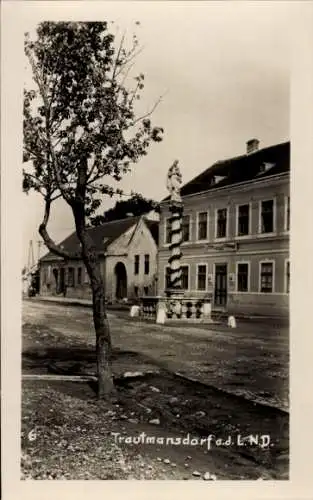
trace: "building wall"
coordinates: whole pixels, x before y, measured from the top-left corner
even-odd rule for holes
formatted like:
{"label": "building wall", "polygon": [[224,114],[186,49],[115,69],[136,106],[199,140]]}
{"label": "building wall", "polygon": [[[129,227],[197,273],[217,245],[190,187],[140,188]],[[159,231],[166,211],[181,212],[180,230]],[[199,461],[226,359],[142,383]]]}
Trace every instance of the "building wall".
{"label": "building wall", "polygon": [[[91,298],[91,291],[89,283],[89,278],[83,262],[79,260],[69,261],[65,264],[64,264],[63,260],[54,260],[56,261],[45,262],[41,262],[40,267],[40,295],[63,296],[64,294],[57,286],[54,271],[58,271],[58,276],[60,276],[60,271],[63,266],[64,269],[64,279],[66,286],[66,297],[89,299]],[[74,268],[74,286],[69,286],[69,268]],[[78,269],[81,268],[81,284],[78,283]],[[102,259],[101,266],[104,264]]]}
{"label": "building wall", "polygon": [[[189,214],[191,219],[190,232],[190,241],[182,244],[182,265],[189,265],[189,286],[186,293],[195,296],[208,296],[212,299],[214,307],[215,263],[227,263],[227,310],[234,313],[239,312],[255,314],[288,314],[289,296],[286,292],[286,262],[289,258],[289,233],[286,228],[286,201],[289,194],[289,175],[285,175],[257,182],[243,184],[239,187],[217,189],[196,195],[184,197],[184,214]],[[169,246],[165,241],[165,219],[170,216],[167,203],[162,208],[160,223],[159,271],[158,278],[159,287],[158,294],[163,295],[165,287],[165,269],[168,264],[169,253]],[[267,199],[274,199],[274,211],[275,218],[273,234],[260,234],[260,202]],[[261,293],[259,287],[260,281],[259,276],[260,262],[268,260],[274,261],[274,288],[272,293]],[[236,236],[237,206],[250,203],[250,235],[241,237]],[[215,216],[217,208],[228,208],[228,230],[226,239],[217,239],[215,233]],[[249,288],[247,292],[238,292],[236,286],[237,262],[249,262]],[[197,212],[208,211],[208,238],[204,241],[198,241],[197,236]],[[197,264],[205,264],[207,268],[206,287],[205,291],[198,291],[197,286]]]}
{"label": "building wall", "polygon": [[[127,276],[127,298],[133,298],[137,295],[155,295],[156,291],[155,287],[157,270],[157,246],[146,224],[141,220],[138,225],[131,228],[127,231],[111,245],[108,247],[106,257],[100,258],[100,267],[105,286],[105,294],[108,301],[116,301],[116,286],[117,282],[116,269],[116,265],[120,263],[124,264]],[[57,286],[53,271],[57,269],[60,274],[60,270],[63,266],[65,270],[66,297],[87,299],[91,298],[91,291],[89,283],[89,279],[83,263],[79,260],[73,261],[68,261],[66,266],[62,260],[56,259],[49,262],[41,261],[40,271],[41,277],[41,288],[40,293],[43,295],[64,295],[57,290]],[[149,255],[149,274],[144,274],[144,255]],[[74,268],[74,286],[69,286],[69,268]],[[134,274],[134,267],[135,255],[139,255],[139,274]],[[78,283],[78,270],[80,268],[82,273],[81,284]]]}
{"label": "building wall", "polygon": [[[135,230],[130,230],[112,244],[108,250],[107,262],[106,289],[106,295],[109,300],[115,300],[116,286],[116,265],[120,262],[124,264],[127,272],[127,294],[128,298],[132,298],[143,295],[155,295],[156,291],[157,259],[157,246],[146,224],[141,220]],[[145,275],[144,268],[144,256],[149,254],[149,273]],[[135,255],[139,255],[139,272],[135,275]]]}

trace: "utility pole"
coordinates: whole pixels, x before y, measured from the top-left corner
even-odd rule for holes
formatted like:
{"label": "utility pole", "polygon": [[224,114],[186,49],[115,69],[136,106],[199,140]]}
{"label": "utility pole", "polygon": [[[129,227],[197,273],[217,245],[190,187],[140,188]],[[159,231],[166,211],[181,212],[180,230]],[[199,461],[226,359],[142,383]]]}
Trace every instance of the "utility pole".
{"label": "utility pole", "polygon": [[41,240],[39,240],[37,241],[38,249],[38,255],[37,260],[39,265],[40,256],[41,252],[41,247],[43,243]]}
{"label": "utility pole", "polygon": [[35,263],[34,258],[33,242],[31,239],[29,243],[28,260],[28,272],[30,272],[32,268],[33,268]]}

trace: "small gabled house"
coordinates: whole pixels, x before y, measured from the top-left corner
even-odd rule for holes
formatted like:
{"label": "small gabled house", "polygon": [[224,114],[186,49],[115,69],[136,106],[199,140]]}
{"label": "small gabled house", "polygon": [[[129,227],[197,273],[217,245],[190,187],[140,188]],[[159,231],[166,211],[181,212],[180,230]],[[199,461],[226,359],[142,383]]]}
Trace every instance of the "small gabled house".
{"label": "small gabled house", "polygon": [[[108,302],[113,302],[120,299],[132,299],[144,295],[152,295],[156,293],[157,256],[158,234],[158,221],[153,221],[143,216],[138,217],[128,217],[124,219],[108,222],[96,227],[90,228],[90,235],[93,240],[99,255],[101,270],[105,285],[105,295]],[[88,274],[81,259],[75,259],[66,261],[50,252],[40,259],[40,295],[58,295],[76,298],[91,298],[91,291]],[[72,253],[78,250],[80,245],[76,233],[73,233],[60,244],[63,249]]]}

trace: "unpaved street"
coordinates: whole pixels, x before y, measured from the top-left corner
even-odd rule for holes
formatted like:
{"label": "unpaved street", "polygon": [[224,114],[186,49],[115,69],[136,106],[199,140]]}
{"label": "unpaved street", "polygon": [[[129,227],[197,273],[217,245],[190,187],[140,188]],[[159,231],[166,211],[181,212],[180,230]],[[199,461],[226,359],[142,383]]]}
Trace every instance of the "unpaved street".
{"label": "unpaved street", "polygon": [[[277,325],[271,321],[265,322],[238,322],[238,329],[230,329],[223,325],[205,326],[164,326],[132,320],[124,312],[111,312],[109,316],[112,334],[113,346],[118,349],[140,353],[151,359],[151,363],[178,371],[187,376],[231,393],[242,395],[250,400],[284,409],[288,408],[289,339],[287,326]],[[74,337],[86,340],[88,344],[94,344],[94,335],[91,310],[88,308],[39,303],[35,301],[25,301],[23,308],[23,323],[44,326],[64,334],[70,339]]]}

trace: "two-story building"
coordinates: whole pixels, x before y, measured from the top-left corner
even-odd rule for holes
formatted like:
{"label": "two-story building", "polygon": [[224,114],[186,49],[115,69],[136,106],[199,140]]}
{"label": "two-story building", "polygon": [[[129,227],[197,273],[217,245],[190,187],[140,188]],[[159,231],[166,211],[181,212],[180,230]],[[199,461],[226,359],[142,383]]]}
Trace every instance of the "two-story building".
{"label": "two-story building", "polygon": [[[104,281],[106,298],[109,303],[121,299],[132,299],[146,295],[152,295],[156,294],[158,229],[158,222],[142,217],[128,217],[124,219],[112,221],[90,229],[89,233],[95,244],[100,261],[101,271]],[[79,258],[66,261],[50,252],[40,259],[40,295],[63,295],[76,298],[91,298],[90,281],[83,262]],[[60,244],[62,248],[71,253],[78,252],[80,246],[76,233],[73,233]]]}
{"label": "two-story building", "polygon": [[[181,192],[184,206],[182,256],[183,287],[187,296],[210,297],[213,309],[223,309],[231,313],[282,315],[288,315],[290,278],[289,243],[290,217],[290,142],[259,149],[259,141],[253,139],[247,142],[246,154],[216,163],[182,187]],[[161,204],[158,268],[158,295],[164,295],[164,291],[168,286],[168,263],[170,238],[169,201],[167,197]]]}

